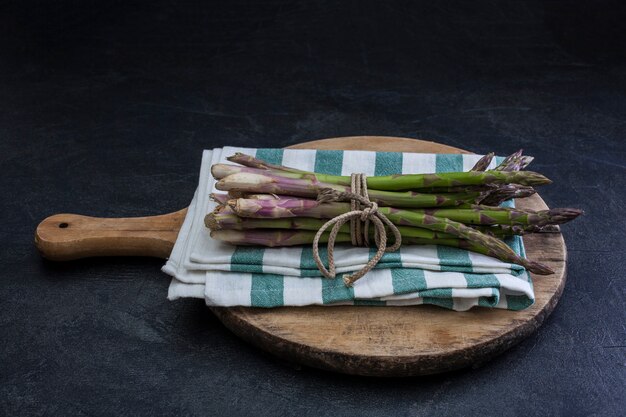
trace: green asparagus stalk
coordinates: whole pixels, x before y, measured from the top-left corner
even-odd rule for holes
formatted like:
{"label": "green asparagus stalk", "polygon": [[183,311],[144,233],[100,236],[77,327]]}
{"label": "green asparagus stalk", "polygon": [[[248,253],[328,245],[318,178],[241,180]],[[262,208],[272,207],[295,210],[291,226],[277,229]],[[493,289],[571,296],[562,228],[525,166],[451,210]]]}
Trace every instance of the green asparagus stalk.
{"label": "green asparagus stalk", "polygon": [[487,171],[483,172],[454,172],[431,174],[412,174],[392,176],[368,177],[368,187],[375,189],[394,191],[410,189],[419,189],[425,187],[444,187],[464,185],[505,184],[516,184],[532,186],[542,185],[551,183],[551,181],[542,175],[531,171],[504,172],[502,171]]}
{"label": "green asparagus stalk", "polygon": [[565,208],[560,208],[537,211],[535,212],[530,210],[499,208],[491,209],[466,209],[450,210],[438,209],[412,210],[412,212],[428,214],[433,216],[442,217],[461,222],[468,225],[502,225],[543,226],[551,224],[562,224],[572,220],[580,215],[582,211],[577,209]]}
{"label": "green asparagus stalk", "polygon": [[[283,218],[249,218],[239,217],[229,206],[224,207],[220,207],[213,212],[205,215],[205,225],[211,230],[239,230],[262,229],[275,229],[294,230],[317,231],[328,221],[324,219],[320,219],[303,217]],[[426,239],[445,238],[452,238],[455,236],[444,233],[431,231],[427,229],[405,226],[398,226],[399,231],[403,237],[413,237]],[[340,228],[340,232],[345,233],[350,233],[350,228],[349,223]],[[500,232],[493,230],[494,236]],[[501,236],[507,236],[502,231]],[[371,233],[375,230],[371,228]]]}
{"label": "green asparagus stalk", "polygon": [[[227,158],[230,161],[248,167],[267,170],[269,169],[274,170],[295,173],[312,173],[309,172],[281,165],[271,164],[257,158],[241,153],[236,153],[236,154]],[[479,159],[470,171],[486,171],[494,156],[494,152],[490,152]],[[508,168],[510,163],[513,159],[519,160],[521,156],[522,150],[519,151],[509,156],[501,165],[496,168],[496,170],[513,170]],[[445,188],[435,191],[440,192],[480,191],[484,190],[464,190],[456,189],[448,190]],[[526,165],[532,161],[532,157],[526,157],[528,161]]]}
{"label": "green asparagus stalk", "polygon": [[488,192],[493,191],[499,188],[499,186],[495,184],[485,184],[483,185],[471,185],[461,186],[439,187],[428,187],[420,188],[418,192],[425,193],[452,193],[475,192]]}
{"label": "green asparagus stalk", "polygon": [[505,184],[501,185],[489,184],[484,185],[466,186],[438,187],[419,188],[419,193],[431,193],[435,194],[446,193],[457,193],[480,192],[484,192],[486,195],[483,201],[489,198],[489,205],[495,205],[512,198],[522,198],[527,197],[536,193],[533,187],[514,184]]}
{"label": "green asparagus stalk", "polygon": [[[310,244],[312,243],[316,232],[303,230],[294,230],[257,229],[253,230],[219,230],[211,231],[211,238],[235,245],[250,245],[272,247],[292,246]],[[456,247],[490,256],[490,252],[483,247],[463,239],[453,238],[437,238],[403,237],[403,242],[412,245],[438,245]],[[336,243],[351,243],[351,238],[349,233],[339,233],[336,238]],[[320,243],[325,243],[328,241],[329,233],[321,234]]]}
{"label": "green asparagus stalk", "polygon": [[[320,219],[304,217],[278,218],[247,218],[238,216],[229,206],[221,206],[205,216],[205,225],[211,230],[237,230],[260,229],[277,229],[318,231],[328,219]],[[495,225],[491,226],[472,226],[478,230],[491,236],[502,237],[532,233],[548,233],[559,232],[558,227],[549,225],[544,226],[526,225]],[[436,232],[427,229],[405,226],[397,226],[403,238],[413,237],[426,239],[445,238],[452,238],[455,236],[444,233]],[[346,224],[339,231],[343,233],[350,233],[350,225]]]}
{"label": "green asparagus stalk", "polygon": [[[516,184],[532,186],[542,185],[552,183],[549,179],[540,174],[530,171],[497,171],[493,170],[482,172],[457,172],[425,174],[411,174],[367,177],[368,189],[386,191],[402,191],[436,187],[451,187],[469,185],[502,184]],[[218,180],[234,174],[243,172],[296,179],[305,179],[315,183],[321,183],[350,186],[352,179],[348,176],[338,176],[306,172],[296,172],[271,169],[262,169],[224,164],[217,164],[212,167],[212,174]]]}
{"label": "green asparagus stalk", "polygon": [[534,213],[538,212],[536,210],[528,209],[521,209],[513,207],[507,207],[493,206],[481,204],[474,205],[470,204],[466,205],[458,206],[458,208],[467,209],[471,209],[475,211],[489,210],[490,211],[499,211],[512,212],[521,211]]}
{"label": "green asparagus stalk", "polygon": [[560,228],[556,225],[546,225],[542,226],[532,225],[494,225],[490,226],[471,226],[475,229],[489,235],[501,238],[516,235],[525,235],[531,233],[560,233]]}
{"label": "green asparagus stalk", "polygon": [[[543,226],[549,224],[562,224],[575,218],[583,212],[580,210],[568,208],[553,209],[538,211],[524,210],[512,208],[475,206],[475,208],[458,209],[454,208],[401,210],[391,207],[379,207],[379,211],[386,216],[396,225],[412,225],[403,223],[402,217],[393,214],[397,212],[413,214],[417,216],[427,215],[446,218],[458,222],[470,225],[530,225]],[[247,199],[230,200],[228,204],[240,217],[269,218],[309,217],[329,219],[350,211],[350,204],[341,202],[321,203],[314,200],[293,198],[289,199],[259,200]]]}
{"label": "green asparagus stalk", "polygon": [[[222,191],[236,192],[279,194],[316,198],[322,188],[329,188],[339,192],[349,192],[351,187],[333,184],[321,183],[309,178],[296,179],[275,175],[269,170],[264,173],[250,172],[238,172],[222,178],[216,183],[215,188]],[[485,198],[486,194],[481,192],[450,194],[424,194],[411,191],[397,192],[381,191],[373,189],[368,191],[370,200],[382,206],[405,207],[440,207],[455,206],[468,203],[475,203]]]}

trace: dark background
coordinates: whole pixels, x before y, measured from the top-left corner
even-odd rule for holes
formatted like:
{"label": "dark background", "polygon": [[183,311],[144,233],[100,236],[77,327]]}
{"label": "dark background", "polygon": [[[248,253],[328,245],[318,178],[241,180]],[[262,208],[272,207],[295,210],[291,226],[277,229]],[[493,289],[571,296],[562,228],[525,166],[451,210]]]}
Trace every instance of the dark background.
{"label": "dark background", "polygon": [[[624,191],[626,184],[626,8],[623,1],[450,1],[182,2],[89,1],[5,2],[0,5],[0,209],[2,213],[0,275],[0,415],[363,415],[499,415],[623,415],[626,408]],[[226,145],[278,147],[313,139],[364,134],[425,138],[475,151],[507,154],[521,147],[538,158],[532,166],[556,182],[540,191],[549,205],[582,207],[587,214],[563,229],[569,252],[568,282],[557,309],[534,335],[482,367],[431,377],[386,380],[345,376],[287,364],[244,343],[227,331],[199,300],[165,301],[169,278],[160,272],[161,259],[96,259],[59,264],[43,261],[33,246],[33,230],[44,217],[61,211],[103,216],[132,216],[170,212],[188,205],[195,188],[202,149]]]}

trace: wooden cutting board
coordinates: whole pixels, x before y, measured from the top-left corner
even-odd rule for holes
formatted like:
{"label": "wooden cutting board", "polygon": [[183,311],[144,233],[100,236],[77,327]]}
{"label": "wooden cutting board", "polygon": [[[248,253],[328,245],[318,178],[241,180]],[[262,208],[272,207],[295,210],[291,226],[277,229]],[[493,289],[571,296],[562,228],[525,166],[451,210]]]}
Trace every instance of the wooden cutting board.
{"label": "wooden cutting board", "polygon": [[[232,331],[245,340],[281,358],[319,368],[351,374],[375,376],[406,376],[438,373],[481,364],[517,343],[538,328],[555,307],[565,283],[566,249],[561,233],[527,235],[524,240],[529,258],[549,265],[557,273],[547,276],[532,275],[537,302],[528,309],[517,312],[493,309],[475,308],[467,312],[456,312],[433,306],[387,307],[350,306],[332,307],[285,307],[273,309],[251,308],[211,308],[218,318]],[[94,256],[112,256],[116,255],[169,257],[187,209],[173,213],[152,217],[106,219],[59,213],[46,219],[36,229],[35,244],[47,259],[62,261]],[[391,137],[363,136],[320,140],[291,146],[298,149],[330,149],[441,153],[470,153],[460,149],[428,141]],[[520,208],[547,209],[545,202],[537,195],[515,202]]]}

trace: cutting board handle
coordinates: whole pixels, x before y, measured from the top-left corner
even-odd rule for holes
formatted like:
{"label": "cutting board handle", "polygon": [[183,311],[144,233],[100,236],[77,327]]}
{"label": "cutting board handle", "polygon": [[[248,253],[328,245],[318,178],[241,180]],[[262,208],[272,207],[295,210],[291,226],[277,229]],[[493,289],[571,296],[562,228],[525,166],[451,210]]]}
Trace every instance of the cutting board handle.
{"label": "cutting board handle", "polygon": [[176,212],[157,216],[126,218],[100,218],[71,214],[56,214],[45,219],[38,225],[35,235],[35,245],[45,258],[56,261],[64,261],[97,256],[145,256],[167,258],[171,252],[186,213],[186,208]]}

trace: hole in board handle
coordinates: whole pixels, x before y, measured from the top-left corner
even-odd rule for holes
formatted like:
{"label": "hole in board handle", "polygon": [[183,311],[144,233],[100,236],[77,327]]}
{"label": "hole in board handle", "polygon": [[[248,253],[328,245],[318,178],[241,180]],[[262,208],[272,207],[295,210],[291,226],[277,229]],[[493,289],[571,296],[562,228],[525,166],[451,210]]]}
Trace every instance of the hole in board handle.
{"label": "hole in board handle", "polygon": [[64,222],[61,223],[57,226],[60,228],[66,228],[70,225],[68,223]]}

